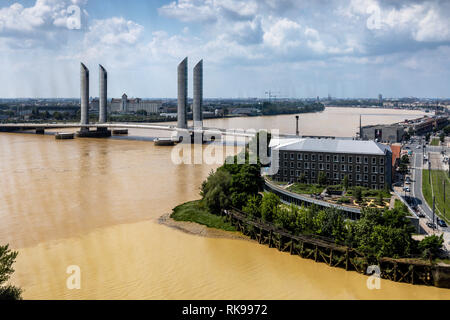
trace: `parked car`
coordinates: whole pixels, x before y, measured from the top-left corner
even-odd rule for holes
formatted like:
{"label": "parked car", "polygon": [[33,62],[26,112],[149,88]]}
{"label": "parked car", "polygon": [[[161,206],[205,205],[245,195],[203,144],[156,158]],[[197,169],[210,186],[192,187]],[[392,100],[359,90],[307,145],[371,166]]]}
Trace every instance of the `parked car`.
{"label": "parked car", "polygon": [[419,212],[418,215],[419,218],[425,218],[426,217],[425,214],[424,214],[421,212]]}
{"label": "parked car", "polygon": [[406,192],[410,192],[410,188],[408,187],[404,187],[403,191],[404,190]]}
{"label": "parked car", "polygon": [[436,225],[434,223],[428,222],[426,224],[429,228],[434,229],[436,229]]}
{"label": "parked car", "polygon": [[440,227],[447,228],[447,225],[444,220],[437,218],[437,223]]}

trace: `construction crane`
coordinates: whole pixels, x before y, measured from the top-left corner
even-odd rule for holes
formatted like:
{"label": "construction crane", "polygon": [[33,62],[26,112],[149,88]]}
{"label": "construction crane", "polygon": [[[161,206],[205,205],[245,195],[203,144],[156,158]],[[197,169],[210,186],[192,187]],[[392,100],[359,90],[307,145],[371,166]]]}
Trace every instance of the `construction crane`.
{"label": "construction crane", "polygon": [[266,95],[268,96],[269,102],[271,102],[272,98],[277,98],[280,93],[281,92],[266,91],[265,94]]}

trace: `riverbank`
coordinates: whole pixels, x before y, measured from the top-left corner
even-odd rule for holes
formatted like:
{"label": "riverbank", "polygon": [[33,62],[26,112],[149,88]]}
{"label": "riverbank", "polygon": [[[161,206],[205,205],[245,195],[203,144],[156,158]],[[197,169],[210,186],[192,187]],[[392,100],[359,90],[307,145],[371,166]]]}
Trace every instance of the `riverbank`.
{"label": "riverbank", "polygon": [[199,201],[191,201],[178,206],[174,208],[172,213],[165,214],[158,219],[158,223],[183,232],[194,235],[211,238],[222,238],[233,239],[250,240],[249,238],[241,233],[236,231],[236,228],[224,220],[224,218],[207,212],[199,206]]}

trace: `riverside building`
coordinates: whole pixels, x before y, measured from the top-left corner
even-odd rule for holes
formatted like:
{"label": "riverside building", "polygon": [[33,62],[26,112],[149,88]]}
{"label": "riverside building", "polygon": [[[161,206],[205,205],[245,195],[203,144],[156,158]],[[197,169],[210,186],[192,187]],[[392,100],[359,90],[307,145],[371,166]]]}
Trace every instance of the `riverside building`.
{"label": "riverside building", "polygon": [[341,184],[345,177],[348,176],[349,186],[361,186],[373,189],[381,189],[392,186],[392,152],[389,146],[372,141],[341,139],[295,138],[297,139],[283,139],[271,141],[272,167],[277,160],[279,168],[276,174],[271,177],[276,181],[287,182],[294,182],[317,183],[320,175],[325,175],[328,185],[334,185]]}

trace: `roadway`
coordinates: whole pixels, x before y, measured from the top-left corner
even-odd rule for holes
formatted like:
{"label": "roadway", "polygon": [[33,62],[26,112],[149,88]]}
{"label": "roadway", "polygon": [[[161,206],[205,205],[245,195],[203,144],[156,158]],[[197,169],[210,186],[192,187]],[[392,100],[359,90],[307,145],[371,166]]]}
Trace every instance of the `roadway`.
{"label": "roadway", "polygon": [[420,212],[424,214],[425,218],[420,219],[420,225],[428,234],[432,234],[436,232],[444,232],[445,246],[448,252],[450,249],[450,227],[443,228],[436,224],[437,228],[435,231],[426,225],[427,222],[432,222],[433,218],[433,213],[432,209],[425,199],[422,192],[422,173],[423,167],[429,164],[424,161],[424,153],[439,153],[446,148],[438,147],[427,147],[423,150],[422,140],[419,138],[415,138],[413,142],[404,146],[404,148],[409,148],[413,153],[410,170],[411,176],[411,183],[410,187],[411,199],[412,204],[417,206]]}

